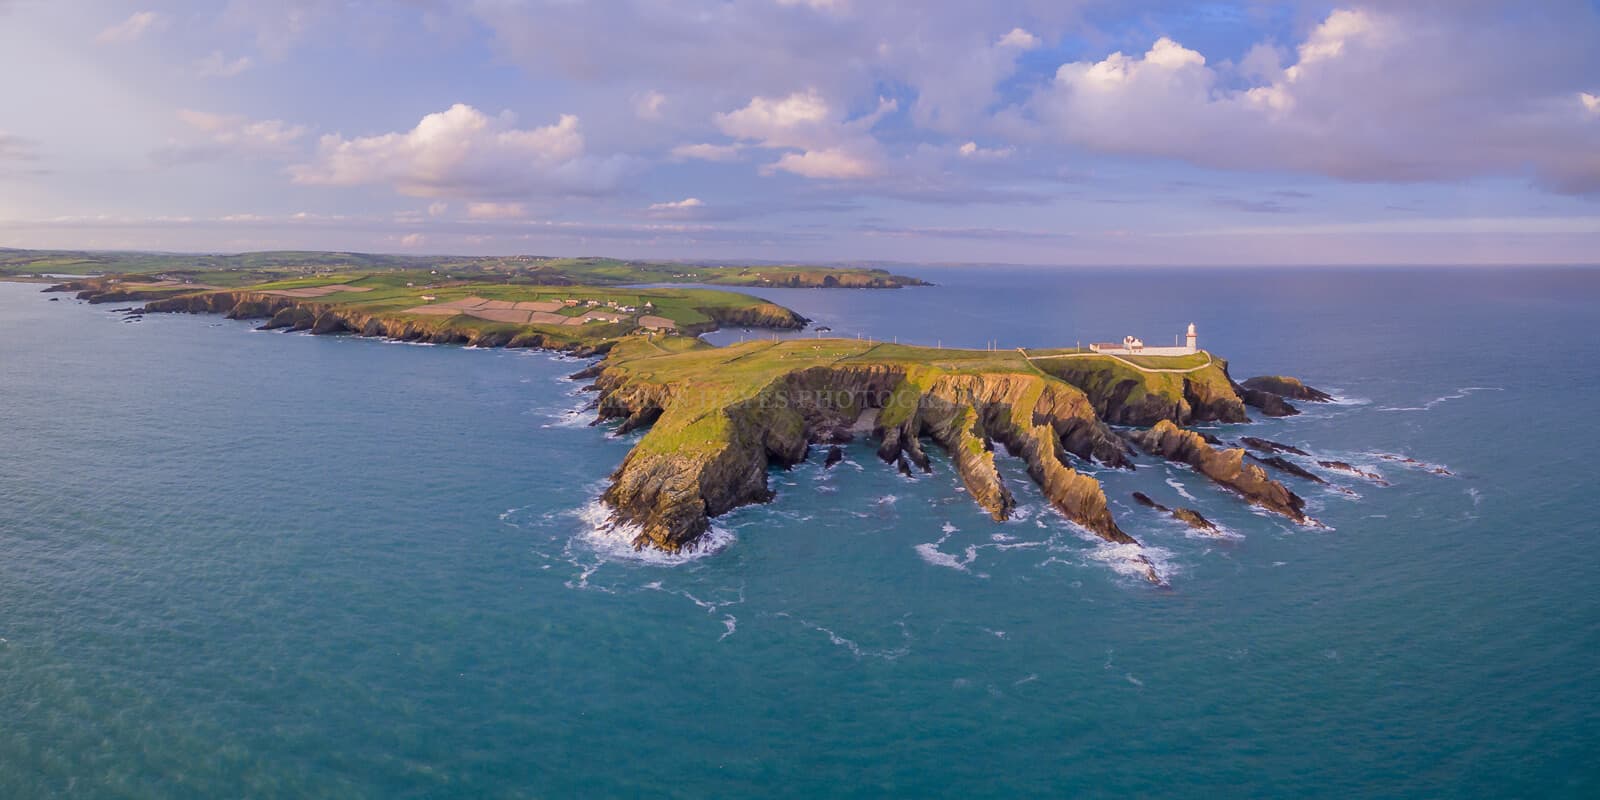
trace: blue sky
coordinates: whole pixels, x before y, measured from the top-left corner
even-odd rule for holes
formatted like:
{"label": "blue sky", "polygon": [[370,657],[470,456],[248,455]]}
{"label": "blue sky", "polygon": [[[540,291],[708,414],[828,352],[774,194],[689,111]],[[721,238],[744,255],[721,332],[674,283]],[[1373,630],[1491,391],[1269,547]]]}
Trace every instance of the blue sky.
{"label": "blue sky", "polygon": [[511,253],[811,261],[1000,262],[1075,265],[1595,263],[1600,244],[1600,8],[1594,1],[1392,0],[1370,3],[819,0],[350,0],[102,1],[0,0],[0,246],[220,250],[299,248],[425,253]]}

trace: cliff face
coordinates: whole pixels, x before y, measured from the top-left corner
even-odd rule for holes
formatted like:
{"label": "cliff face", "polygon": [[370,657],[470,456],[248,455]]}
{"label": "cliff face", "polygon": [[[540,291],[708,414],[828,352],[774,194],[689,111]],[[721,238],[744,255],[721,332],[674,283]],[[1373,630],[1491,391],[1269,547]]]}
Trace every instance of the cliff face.
{"label": "cliff face", "polygon": [[802,329],[809,323],[808,319],[785,307],[772,303],[762,303],[757,305],[742,307],[709,307],[700,310],[722,327],[768,328],[792,330]]}
{"label": "cliff face", "polygon": [[773,464],[789,466],[805,458],[809,443],[839,441],[859,419],[870,418],[875,434],[883,439],[878,454],[890,463],[908,459],[927,467],[918,439],[925,434],[946,450],[973,499],[1000,521],[1009,517],[1016,503],[995,466],[994,441],[1000,441],[1012,455],[1022,458],[1050,501],[1069,518],[1110,541],[1137,544],[1113,520],[1098,482],[1066,465],[1069,447],[1117,464],[1127,463],[1125,452],[1095,416],[1086,398],[1072,387],[1034,375],[1010,373],[992,375],[944,374],[901,365],[860,364],[804,368],[783,374],[752,396],[719,406],[685,386],[641,378],[625,366],[602,367],[598,381],[600,417],[625,420],[624,427],[650,419],[657,423],[618,469],[604,497],[620,523],[638,528],[634,544],[674,551],[693,545],[713,517],[741,504],[767,501],[766,468]]}
{"label": "cliff face", "polygon": [[1241,449],[1216,450],[1198,434],[1181,429],[1166,420],[1148,430],[1131,432],[1128,437],[1148,453],[1189,465],[1215,482],[1237,493],[1253,504],[1285,516],[1301,524],[1316,524],[1304,512],[1304,500],[1281,484],[1271,479],[1261,467],[1245,462],[1245,451]]}
{"label": "cliff face", "polygon": [[1226,362],[1216,358],[1204,368],[1188,373],[1144,372],[1109,358],[1036,359],[1035,364],[1047,372],[1082,390],[1088,397],[1100,418],[1110,424],[1146,426],[1165,420],[1184,425],[1199,422],[1249,422],[1244,405],[1228,377]]}

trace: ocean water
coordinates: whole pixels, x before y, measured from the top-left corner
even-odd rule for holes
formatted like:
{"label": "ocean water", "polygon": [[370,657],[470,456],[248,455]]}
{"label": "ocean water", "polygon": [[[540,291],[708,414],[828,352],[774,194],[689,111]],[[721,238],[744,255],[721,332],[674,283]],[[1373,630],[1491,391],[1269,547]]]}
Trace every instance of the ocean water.
{"label": "ocean water", "polygon": [[[778,290],[762,293],[848,335],[952,346],[1046,346],[1140,334],[1155,343],[1197,322],[1202,345],[1230,358],[1234,375],[1293,373],[1341,398],[1298,417],[1214,431],[1252,433],[1379,470],[1392,486],[1335,477],[1346,493],[1289,480],[1329,529],[1310,530],[1254,513],[1191,472],[1144,459],[1136,473],[1100,472],[1123,527],[1145,542],[1173,579],[1165,591],[1129,575],[1120,553],[1065,524],[1007,459],[1023,513],[996,524],[972,504],[937,453],[934,475],[905,480],[859,443],[830,471],[815,462],[770,475],[778,500],[720,519],[715,548],[684,560],[635,555],[598,524],[593,501],[631,444],[587,423],[573,361],[540,354],[269,333],[215,317],[153,315],[139,323],[20,284],[0,283],[0,797],[958,796],[1591,797],[1600,791],[1600,530],[1595,521],[1600,271],[1079,271],[926,269],[938,287],[876,292]],[[1203,538],[1130,502],[1132,490],[1205,512],[1228,536]],[[1448,468],[1450,477],[1380,459],[1394,453]]]}

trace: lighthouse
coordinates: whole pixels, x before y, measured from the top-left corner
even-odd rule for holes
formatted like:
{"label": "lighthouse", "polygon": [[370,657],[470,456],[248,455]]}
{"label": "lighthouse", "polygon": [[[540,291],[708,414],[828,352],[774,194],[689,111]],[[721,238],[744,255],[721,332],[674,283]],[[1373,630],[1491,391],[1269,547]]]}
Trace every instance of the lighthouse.
{"label": "lighthouse", "polygon": [[1195,324],[1191,322],[1187,328],[1186,341],[1186,345],[1189,352],[1193,353],[1197,352],[1197,333]]}

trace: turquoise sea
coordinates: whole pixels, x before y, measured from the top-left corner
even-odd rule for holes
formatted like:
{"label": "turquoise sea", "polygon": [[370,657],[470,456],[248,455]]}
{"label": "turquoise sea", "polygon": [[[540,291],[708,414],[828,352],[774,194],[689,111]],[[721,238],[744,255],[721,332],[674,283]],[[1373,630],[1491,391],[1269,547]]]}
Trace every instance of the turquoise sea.
{"label": "turquoise sea", "polygon": [[[541,354],[270,333],[216,317],[153,315],[137,323],[27,284],[0,283],[0,798],[749,796],[1594,797],[1600,794],[1600,532],[1595,522],[1600,384],[1600,270],[1089,271],[928,268],[936,287],[874,292],[781,290],[762,293],[848,335],[954,346],[1060,345],[1137,333],[1158,342],[1197,322],[1201,345],[1231,359],[1233,374],[1293,373],[1341,398],[1295,418],[1213,430],[1222,437],[1251,433],[1380,470],[1392,486],[1337,478],[1355,497],[1288,479],[1331,530],[1307,530],[1253,512],[1190,472],[1144,459],[1136,473],[1100,472],[1123,527],[1153,548],[1173,582],[1161,591],[1124,572],[1121,555],[1057,518],[1014,462],[1007,467],[1023,513],[996,524],[972,504],[942,458],[931,476],[903,479],[860,443],[830,472],[817,461],[770,475],[778,500],[721,519],[715,549],[685,559],[637,556],[597,525],[593,501],[631,443],[589,425],[574,361]],[[1229,529],[1227,538],[1198,537],[1129,501],[1132,490],[1200,510]],[[1401,454],[1455,473],[1406,468],[1377,454]]]}

